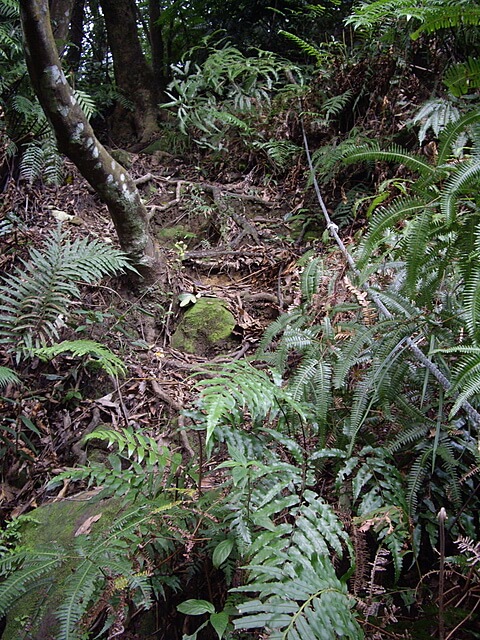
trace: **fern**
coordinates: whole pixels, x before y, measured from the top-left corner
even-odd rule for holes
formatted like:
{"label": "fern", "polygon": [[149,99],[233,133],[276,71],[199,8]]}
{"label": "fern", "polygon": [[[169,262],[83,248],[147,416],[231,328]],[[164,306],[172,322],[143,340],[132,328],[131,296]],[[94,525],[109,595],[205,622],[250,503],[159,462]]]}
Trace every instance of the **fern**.
{"label": "fern", "polygon": [[480,60],[476,58],[469,58],[465,63],[458,63],[448,68],[443,77],[443,81],[451,94],[456,97],[460,97],[468,94],[480,86]]}
{"label": "fern", "polygon": [[325,57],[325,53],[323,53],[320,49],[313,45],[296,35],[284,30],[280,30],[279,34],[283,36],[292,42],[302,51],[309,56],[315,58],[317,64],[321,64]]}
{"label": "fern", "polygon": [[295,525],[280,525],[273,530],[261,533],[252,545],[250,562],[247,568],[249,575],[249,584],[234,590],[240,592],[257,592],[260,598],[238,606],[242,617],[235,621],[235,628],[240,629],[263,628],[269,631],[269,638],[295,639],[299,638],[324,639],[343,637],[358,640],[364,636],[352,610],[354,602],[349,598],[344,580],[337,577],[331,558],[332,553],[343,558],[345,545],[351,551],[348,538],[341,524],[330,508],[311,492],[305,492],[305,503],[290,511],[295,517]]}
{"label": "fern", "polygon": [[10,573],[11,569],[16,563],[20,563],[20,567],[14,572],[2,581],[2,587],[0,591],[0,615],[3,616],[8,612],[9,608],[37,582],[45,576],[58,569],[62,563],[63,559],[61,549],[54,552],[48,550],[37,550],[34,556],[30,553],[26,552],[21,552],[13,555],[9,555],[3,559],[0,568],[1,574]]}
{"label": "fern", "polygon": [[419,157],[413,155],[406,150],[398,146],[393,146],[386,150],[382,150],[378,145],[372,145],[361,147],[352,147],[344,152],[343,159],[345,163],[352,163],[378,161],[395,162],[404,165],[413,171],[417,172],[421,175],[427,177],[433,175],[434,169],[430,164]]}
{"label": "fern", "polygon": [[126,374],[126,366],[122,360],[103,345],[97,342],[89,340],[76,340],[74,341],[64,341],[55,344],[49,347],[37,348],[32,351],[32,355],[37,356],[43,360],[50,360],[63,353],[70,352],[76,357],[82,358],[88,356],[101,368],[108,374],[114,377]]}
{"label": "fern", "polygon": [[74,92],[74,96],[78,104],[82,110],[87,120],[90,120],[97,110],[95,102],[91,96],[84,91],[75,88]]}
{"label": "fern", "polygon": [[442,2],[438,7],[433,6],[430,12],[425,14],[425,18],[421,26],[411,34],[412,39],[417,39],[423,33],[433,33],[443,29],[449,29],[461,26],[478,26],[480,23],[480,8],[473,4],[466,4],[456,5]]}
{"label": "fern", "polygon": [[287,407],[302,416],[304,410],[301,404],[296,402],[289,393],[281,389],[269,376],[266,372],[260,371],[245,363],[233,363],[223,370],[221,377],[201,381],[197,384],[201,390],[200,401],[201,405],[206,412],[206,437],[208,442],[216,429],[222,422],[226,421],[231,424],[238,423],[244,412],[248,412],[252,417],[254,424],[262,424],[268,416],[273,417],[278,411],[279,406]]}
{"label": "fern", "polygon": [[0,366],[0,389],[10,384],[19,384],[20,380],[15,372],[8,367]]}
{"label": "fern", "polygon": [[395,580],[399,580],[401,574],[405,552],[406,544],[409,539],[409,532],[405,491],[404,485],[401,477],[393,462],[389,460],[385,450],[379,448],[365,447],[355,456],[348,458],[346,463],[340,470],[337,477],[337,484],[341,487],[351,476],[352,490],[352,498],[357,516],[355,521],[366,529],[372,529],[375,533],[379,542],[387,547],[391,554],[395,569]]}
{"label": "fern", "polygon": [[470,160],[465,160],[459,164],[449,177],[446,183],[442,194],[441,207],[442,213],[446,216],[447,225],[451,225],[456,217],[456,206],[460,194],[467,192],[471,193],[473,187],[478,184],[480,175],[480,158],[474,158]]}
{"label": "fern", "polygon": [[58,151],[56,143],[52,134],[41,139],[35,140],[28,144],[22,156],[20,168],[20,174],[21,178],[31,183],[38,179],[43,178],[47,184],[60,185],[64,177],[64,162]]}
{"label": "fern", "polygon": [[23,269],[17,269],[0,287],[0,343],[14,345],[18,359],[24,353],[46,345],[50,342],[58,340],[63,325],[72,303],[72,298],[81,297],[77,282],[81,281],[91,284],[105,275],[112,275],[127,267],[128,263],[123,253],[97,240],[79,239],[71,242],[67,239],[67,235],[59,228],[50,234],[43,252],[36,249],[31,250],[29,262],[25,263]]}
{"label": "fern", "polygon": [[411,119],[412,124],[421,124],[418,135],[419,143],[422,144],[425,140],[428,130],[431,129],[437,138],[440,133],[449,123],[456,122],[460,117],[460,111],[450,100],[446,100],[442,98],[439,98],[425,102],[415,116]]}

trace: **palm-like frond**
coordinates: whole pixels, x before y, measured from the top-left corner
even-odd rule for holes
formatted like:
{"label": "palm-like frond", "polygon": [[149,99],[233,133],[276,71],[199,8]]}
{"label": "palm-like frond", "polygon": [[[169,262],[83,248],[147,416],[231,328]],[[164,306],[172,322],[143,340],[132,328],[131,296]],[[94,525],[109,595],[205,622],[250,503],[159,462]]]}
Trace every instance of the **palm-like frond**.
{"label": "palm-like frond", "polygon": [[413,171],[418,172],[421,176],[428,177],[432,175],[435,170],[433,166],[421,158],[416,156],[396,144],[385,150],[381,149],[377,142],[373,145],[354,147],[347,150],[344,154],[343,159],[345,163],[350,164],[361,162],[373,162],[378,161],[393,162],[403,164]]}
{"label": "palm-like frond", "polygon": [[443,2],[436,8],[434,3],[430,11],[426,12],[423,17],[422,25],[411,34],[412,39],[417,39],[423,33],[433,33],[443,29],[449,29],[461,26],[478,26],[480,23],[480,8],[472,4],[466,5],[467,4],[456,5]]}
{"label": "palm-like frond", "polygon": [[[0,615],[5,615],[14,602],[27,592],[30,587],[41,578],[50,574],[60,566],[63,560],[61,551],[55,551],[37,550],[36,555],[25,553],[17,554],[17,558],[23,562],[22,566],[2,581],[2,585],[0,591]],[[9,566],[16,560],[8,555],[4,562]]]}
{"label": "palm-like frond", "polygon": [[443,81],[446,86],[452,95],[459,97],[467,94],[476,89],[480,86],[480,60],[477,58],[469,58],[466,62],[453,65],[447,69],[444,75]]}
{"label": "palm-like frond", "polygon": [[441,205],[441,209],[445,216],[448,225],[452,224],[456,217],[456,206],[458,201],[462,194],[466,192],[471,198],[472,187],[478,186],[480,178],[480,158],[473,158],[461,162],[457,165],[445,184],[442,194]]}

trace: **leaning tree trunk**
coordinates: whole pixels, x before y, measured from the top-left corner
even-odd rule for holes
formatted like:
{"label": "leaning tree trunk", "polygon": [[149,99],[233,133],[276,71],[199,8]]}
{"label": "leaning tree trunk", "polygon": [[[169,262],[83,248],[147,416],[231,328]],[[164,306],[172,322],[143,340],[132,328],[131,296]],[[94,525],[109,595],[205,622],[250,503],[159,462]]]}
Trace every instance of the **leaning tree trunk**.
{"label": "leaning tree trunk", "polygon": [[145,277],[152,276],[156,261],[155,251],[148,229],[148,215],[135,184],[126,171],[109,154],[96,138],[92,128],[78,104],[61,68],[60,62],[52,32],[47,0],[20,0],[21,18],[24,35],[27,64],[31,80],[39,100],[54,130],[60,150],[76,165],[83,176],[106,204],[115,226],[121,246]]}

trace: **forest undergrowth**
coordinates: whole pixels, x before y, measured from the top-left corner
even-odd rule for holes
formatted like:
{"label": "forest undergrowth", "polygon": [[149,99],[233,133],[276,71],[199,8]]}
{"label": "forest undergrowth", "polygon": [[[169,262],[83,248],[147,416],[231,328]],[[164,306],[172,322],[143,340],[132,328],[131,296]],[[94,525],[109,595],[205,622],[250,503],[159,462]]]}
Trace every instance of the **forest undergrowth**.
{"label": "forest undergrowth", "polygon": [[[416,32],[409,48],[365,49],[363,56],[340,41],[316,47],[290,33],[284,35],[318,63],[313,72],[264,51],[250,58],[228,42],[206,47],[204,62],[185,61],[173,68],[164,109],[163,136],[149,153],[116,155],[128,167],[147,207],[158,251],[168,266],[167,286],[132,284],[133,267],[118,248],[114,228],[101,203],[69,163],[59,165],[51,133],[30,147],[4,184],[1,211],[0,355],[1,559],[0,609],[8,637],[39,638],[48,615],[51,637],[60,640],[102,638],[195,640],[264,638],[287,640],[479,638],[480,568],[479,477],[480,300],[479,231],[480,122],[475,61],[450,66],[438,98],[417,59],[447,60],[450,49],[434,39],[422,45]],[[193,354],[172,348],[172,338],[181,318],[203,298],[220,298],[236,320],[227,343]],[[87,503],[89,511],[68,542],[42,540],[41,510],[77,500]],[[377,27],[377,3],[352,15],[350,24],[367,31]],[[25,101],[13,108],[28,129],[35,106]],[[442,28],[426,8],[422,24],[428,35]],[[21,608],[32,595],[36,615]],[[453,8],[447,24],[453,29],[459,19]],[[93,103],[80,92],[87,111]]]}

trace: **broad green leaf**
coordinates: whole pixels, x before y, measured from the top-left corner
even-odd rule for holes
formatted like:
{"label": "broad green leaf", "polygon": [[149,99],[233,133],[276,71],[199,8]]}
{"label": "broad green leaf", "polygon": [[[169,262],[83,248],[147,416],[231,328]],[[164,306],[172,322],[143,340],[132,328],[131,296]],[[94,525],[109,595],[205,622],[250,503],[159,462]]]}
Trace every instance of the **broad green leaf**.
{"label": "broad green leaf", "polygon": [[212,558],[212,562],[215,568],[219,568],[223,563],[230,555],[232,551],[234,544],[234,539],[229,538],[224,540],[217,545],[213,553]]}
{"label": "broad green leaf", "polygon": [[210,616],[210,622],[214,628],[218,636],[219,640],[222,639],[226,629],[228,625],[229,619],[228,614],[224,612],[215,613]]}
{"label": "broad green leaf", "polygon": [[189,615],[201,615],[205,613],[209,613],[211,614],[215,613],[215,609],[212,603],[205,600],[197,599],[190,599],[185,601],[177,606],[177,610],[181,613]]}

